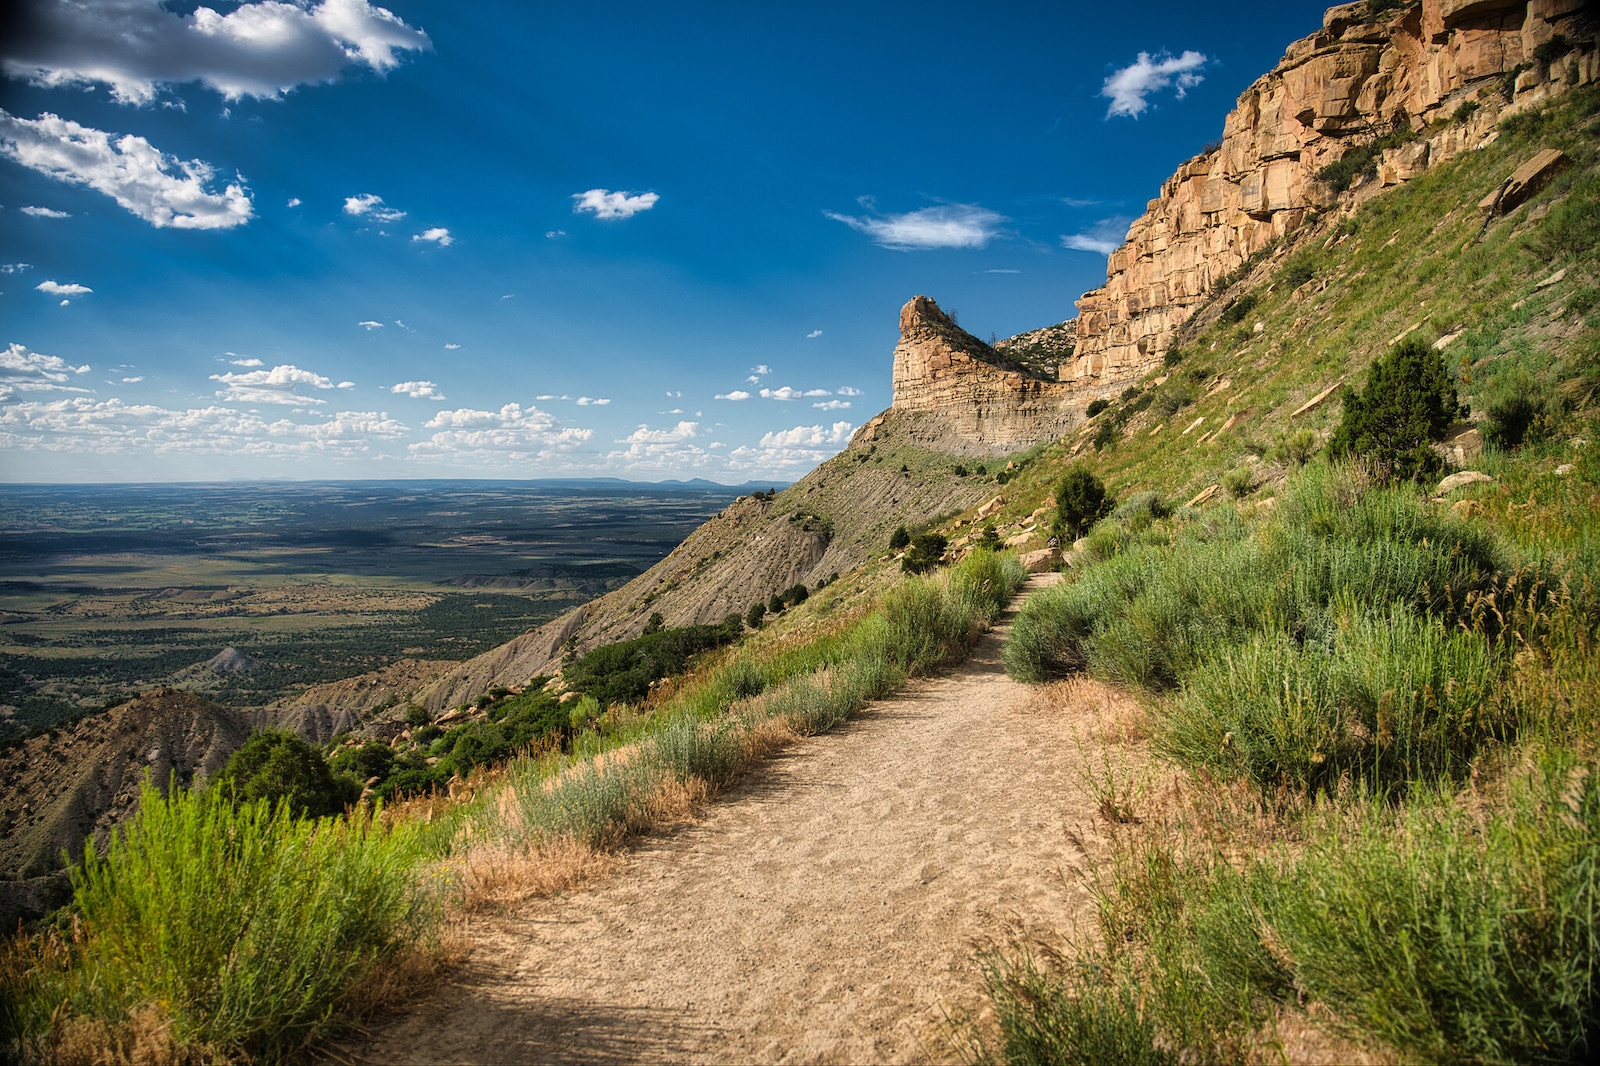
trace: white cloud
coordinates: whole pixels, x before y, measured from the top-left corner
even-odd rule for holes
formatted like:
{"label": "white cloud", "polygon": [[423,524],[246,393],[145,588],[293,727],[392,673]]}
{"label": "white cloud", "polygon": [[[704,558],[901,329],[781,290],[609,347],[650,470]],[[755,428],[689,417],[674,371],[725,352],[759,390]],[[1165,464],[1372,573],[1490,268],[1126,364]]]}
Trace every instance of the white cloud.
{"label": "white cloud", "polygon": [[145,379],[143,375],[139,375],[135,376],[129,376],[121,378],[121,383],[127,384],[143,382]]}
{"label": "white cloud", "polygon": [[823,330],[819,329],[814,329],[806,334],[806,339],[814,339],[821,336],[823,334]]}
{"label": "white cloud", "polygon": [[428,35],[367,0],[326,0],[322,2],[267,0],[243,3],[224,15],[203,4],[187,16],[178,14],[160,0],[82,0],[72,3],[34,3],[28,20],[8,37],[0,61],[5,73],[47,86],[106,84],[120,102],[150,103],[160,86],[198,81],[230,99],[276,97],[299,85],[334,81],[352,63],[383,73],[399,63],[395,52],[431,49]]}
{"label": "white cloud", "polygon": [[714,398],[720,400],[743,401],[751,398],[751,393],[743,390],[734,390],[724,394],[716,394]]}
{"label": "white cloud", "polygon": [[553,229],[545,232],[544,236],[548,239],[554,239],[566,236],[566,231],[559,229]]}
{"label": "white cloud", "polygon": [[22,263],[6,263],[0,265],[0,274],[8,275],[23,272],[32,268],[32,264]]}
{"label": "white cloud", "polygon": [[355,382],[346,380],[338,383],[336,387],[340,389],[350,389],[355,387]]}
{"label": "white cloud", "polygon": [[454,243],[454,239],[447,228],[441,227],[435,227],[427,229],[411,238],[413,242],[422,241],[436,243],[443,247],[447,247]]}
{"label": "white cloud", "polygon": [[290,364],[276,366],[269,370],[257,370],[244,373],[227,373],[210,375],[210,379],[222,383],[224,387],[215,393],[219,398],[233,402],[289,405],[293,406],[322,405],[327,401],[303,394],[303,388],[322,390],[335,389],[335,385],[329,378]]}
{"label": "white cloud", "polygon": [[592,429],[561,426],[553,416],[535,407],[524,409],[517,403],[509,403],[496,412],[466,408],[439,411],[423,427],[436,431],[429,440],[410,444],[409,449],[412,458],[425,461],[460,461],[486,457],[517,461],[545,459],[578,448],[593,436]]}
{"label": "white cloud", "polygon": [[72,217],[71,213],[39,206],[29,205],[21,208],[22,213],[34,217],[52,219],[63,219]]}
{"label": "white cloud", "polygon": [[372,442],[397,438],[410,431],[408,426],[382,412],[340,412],[321,421],[298,422],[285,418],[269,419],[258,414],[220,406],[173,411],[149,404],[129,404],[120,399],[94,400],[83,396],[49,402],[30,401],[0,408],[0,439],[10,448],[96,454],[137,452],[277,456],[305,455],[330,452],[352,454],[368,451]]}
{"label": "white cloud", "polygon": [[94,292],[91,288],[75,283],[60,284],[52,280],[46,280],[35,286],[36,290],[50,295],[63,296],[80,296]]}
{"label": "white cloud", "polygon": [[298,197],[291,197],[286,203],[286,207],[291,209],[299,206],[302,204],[302,200]]}
{"label": "white cloud", "polygon": [[264,366],[263,361],[258,358],[249,357],[229,359],[231,365],[250,368]]}
{"label": "white cloud", "polygon": [[659,195],[651,191],[635,195],[620,191],[615,192],[599,188],[572,195],[575,202],[574,213],[593,212],[598,219],[607,220],[625,219],[651,209],[659,200]]}
{"label": "white cloud", "polygon": [[830,425],[796,426],[789,430],[769,432],[763,436],[756,447],[742,446],[731,451],[728,456],[728,469],[757,473],[790,472],[816,465],[841,448],[847,443],[854,428],[850,422],[840,421]]}
{"label": "white cloud", "polygon": [[800,390],[789,386],[784,386],[777,389],[763,388],[759,394],[762,398],[783,401],[789,401],[830,395],[829,390],[821,389]]}
{"label": "white cloud", "polygon": [[772,372],[770,366],[764,364],[760,364],[755,367],[751,368],[751,373],[758,375],[768,375]]}
{"label": "white cloud", "polygon": [[443,346],[445,350],[457,350],[463,346],[458,343],[447,343]]}
{"label": "white cloud", "polygon": [[852,402],[844,400],[833,399],[823,402],[812,403],[812,407],[821,410],[834,410],[847,409],[852,406]]}
{"label": "white cloud", "polygon": [[1003,268],[992,268],[976,272],[976,273],[988,275],[1017,275],[1022,273],[1019,269]]}
{"label": "white cloud", "polygon": [[824,211],[825,215],[871,237],[879,245],[893,250],[908,251],[947,248],[981,248],[997,236],[1000,224],[1006,221],[1004,216],[976,205],[952,204],[931,207],[896,215],[859,217]]}
{"label": "white cloud", "polygon": [[575,402],[579,406],[607,406],[612,402],[610,398],[592,398],[585,396],[579,396]]}
{"label": "white cloud", "polygon": [[356,217],[367,217],[379,223],[392,223],[398,221],[406,216],[406,212],[385,205],[382,197],[369,193],[345,198],[343,211],[347,214]]}
{"label": "white cloud", "polygon": [[1123,244],[1131,219],[1123,217],[1100,220],[1087,230],[1074,234],[1062,235],[1061,242],[1063,247],[1074,250],[1088,251],[1107,256]]}
{"label": "white cloud", "polygon": [[629,470],[676,471],[704,466],[714,458],[707,449],[693,442],[702,435],[699,423],[691,421],[678,421],[675,426],[664,429],[653,429],[641,423],[633,433],[614,442],[626,447],[607,453],[607,464]]}
{"label": "white cloud", "polygon": [[374,320],[364,320],[357,323],[358,327],[363,328],[370,332],[375,329],[380,329],[384,328],[384,323]]}
{"label": "white cloud", "polygon": [[864,395],[861,389],[849,386],[844,386],[835,390],[840,396],[849,396],[854,397]]}
{"label": "white cloud", "polygon": [[119,205],[154,226],[204,230],[233,228],[249,221],[253,214],[252,201],[241,177],[217,193],[208,190],[215,173],[210,165],[198,159],[185,161],[161,152],[140,136],[110,134],[46,113],[35,120],[20,119],[0,108],[0,154],[59,181],[86,186],[113,198]]}
{"label": "white cloud", "polygon": [[1200,84],[1204,78],[1199,72],[1209,60],[1206,56],[1193,50],[1186,50],[1176,57],[1164,51],[1154,57],[1142,50],[1133,64],[1118,70],[1106,78],[1100,95],[1111,100],[1106,117],[1122,116],[1136,118],[1149,107],[1146,97],[1172,86],[1177,99],[1183,99],[1189,89]]}
{"label": "white cloud", "polygon": [[17,391],[57,391],[86,392],[90,390],[67,384],[73,376],[87,373],[90,369],[89,365],[73,366],[59,357],[31,351],[24,345],[12,342],[0,354],[0,401],[8,399]]}
{"label": "white cloud", "polygon": [[442,401],[447,398],[439,392],[437,386],[433,381],[407,381],[396,384],[390,387],[390,392],[394,394],[403,394],[415,399],[424,399]]}

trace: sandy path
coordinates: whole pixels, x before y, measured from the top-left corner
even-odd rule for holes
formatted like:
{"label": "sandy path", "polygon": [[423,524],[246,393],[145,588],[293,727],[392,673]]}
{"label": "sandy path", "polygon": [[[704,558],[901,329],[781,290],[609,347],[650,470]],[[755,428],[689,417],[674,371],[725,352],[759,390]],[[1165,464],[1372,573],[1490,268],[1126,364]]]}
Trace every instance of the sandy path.
{"label": "sandy path", "polygon": [[1091,825],[1094,805],[1077,768],[1095,716],[1092,707],[1055,705],[1004,676],[999,655],[1009,615],[952,675],[912,684],[829,734],[804,740],[720,796],[698,823],[638,841],[619,875],[587,890],[529,905],[518,915],[473,924],[473,955],[450,983],[357,1051],[373,1062],[901,1061],[950,1058],[947,1017],[982,1006],[971,941],[999,933],[1003,919],[1065,929],[1084,917],[1089,899],[1064,830]]}

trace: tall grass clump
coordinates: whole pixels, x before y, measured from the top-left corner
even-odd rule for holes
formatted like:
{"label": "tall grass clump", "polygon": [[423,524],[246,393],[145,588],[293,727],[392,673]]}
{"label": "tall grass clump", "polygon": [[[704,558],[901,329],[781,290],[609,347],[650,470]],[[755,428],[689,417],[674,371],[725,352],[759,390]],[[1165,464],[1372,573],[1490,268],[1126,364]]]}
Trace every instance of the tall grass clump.
{"label": "tall grass clump", "polygon": [[279,1059],[296,1053],[335,1024],[340,1001],[364,976],[426,933],[435,912],[416,875],[422,857],[418,837],[403,826],[391,830],[360,810],[347,820],[296,818],[287,803],[235,802],[219,790],[159,792],[145,784],[138,813],[115,833],[104,853],[91,848],[73,874],[73,911],[79,934],[70,945],[53,933],[15,950],[34,953],[39,965],[8,968],[6,1038],[12,1049],[28,1057],[45,1056],[47,1043],[78,1038],[76,1053],[119,1046],[120,1030],[139,1017],[167,1035],[174,1057]]}

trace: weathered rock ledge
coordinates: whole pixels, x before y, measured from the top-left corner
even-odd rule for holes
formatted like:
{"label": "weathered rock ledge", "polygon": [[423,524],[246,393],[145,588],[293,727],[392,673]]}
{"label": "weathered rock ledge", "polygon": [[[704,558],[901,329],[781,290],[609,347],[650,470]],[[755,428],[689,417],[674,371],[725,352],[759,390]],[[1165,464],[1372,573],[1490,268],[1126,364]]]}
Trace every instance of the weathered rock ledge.
{"label": "weathered rock ledge", "polygon": [[[1376,15],[1365,0],[1328,9],[1321,30],[1291,45],[1278,65],[1247,88],[1227,117],[1221,143],[1182,165],[1130,227],[1125,244],[1109,257],[1106,284],[1080,298],[1073,367],[1062,375],[1084,383],[1130,380],[1159,365],[1179,326],[1250,256],[1300,226],[1310,211],[1354,205],[1482,142],[1502,115],[1539,104],[1574,87],[1600,80],[1594,17],[1584,0],[1422,0]],[[1375,178],[1359,182],[1342,195],[1315,177],[1321,169],[1396,129],[1416,134],[1408,142],[1381,152]],[[1479,105],[1462,121],[1449,121],[1468,103]]]}

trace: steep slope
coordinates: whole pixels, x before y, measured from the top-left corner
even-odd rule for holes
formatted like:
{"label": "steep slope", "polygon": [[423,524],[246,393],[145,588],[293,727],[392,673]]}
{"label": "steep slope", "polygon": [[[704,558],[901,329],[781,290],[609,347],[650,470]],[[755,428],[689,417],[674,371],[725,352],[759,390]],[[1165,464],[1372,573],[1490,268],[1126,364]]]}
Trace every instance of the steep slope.
{"label": "steep slope", "polygon": [[1301,227],[1313,213],[1343,202],[1361,202],[1491,138],[1499,117],[1525,110],[1600,78],[1593,11],[1581,0],[1423,0],[1419,3],[1351,3],[1329,9],[1322,30],[1291,45],[1280,63],[1241,95],[1216,146],[1183,164],[1130,227],[1125,244],[1109,257],[1106,284],[1080,298],[1073,377],[1083,382],[1136,377],[1159,366],[1179,327],[1248,260]]}
{"label": "steep slope", "polygon": [[139,789],[146,776],[163,791],[174,776],[183,787],[218,769],[253,730],[249,716],[178,689],[156,689],[102,714],[84,718],[68,728],[33,737],[0,752],[0,924],[13,925],[18,913],[35,911],[65,884],[62,875],[55,874],[62,851],[78,858],[90,835],[103,845],[111,828],[136,810]]}

